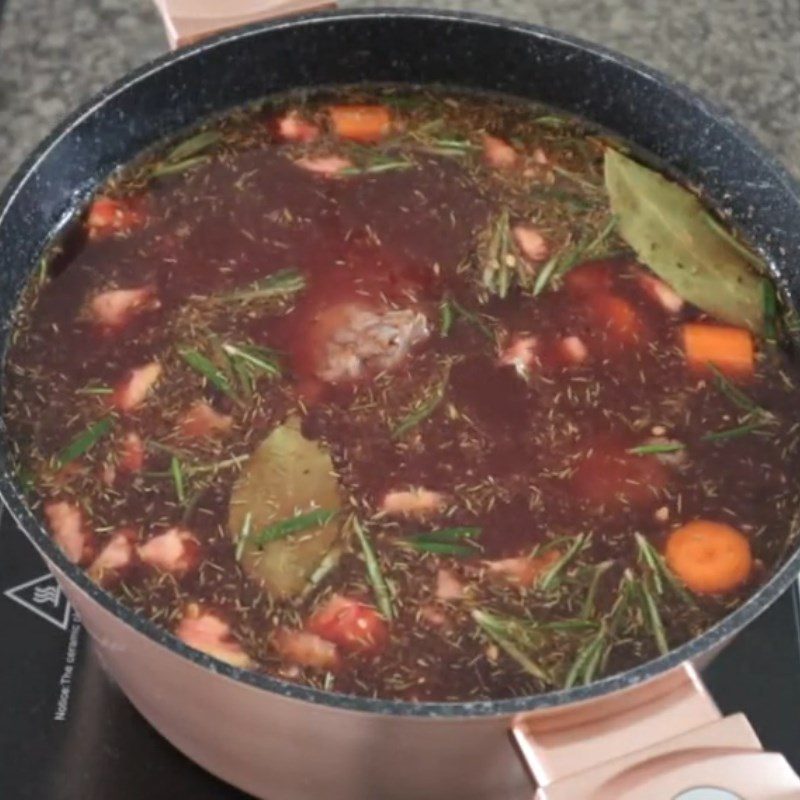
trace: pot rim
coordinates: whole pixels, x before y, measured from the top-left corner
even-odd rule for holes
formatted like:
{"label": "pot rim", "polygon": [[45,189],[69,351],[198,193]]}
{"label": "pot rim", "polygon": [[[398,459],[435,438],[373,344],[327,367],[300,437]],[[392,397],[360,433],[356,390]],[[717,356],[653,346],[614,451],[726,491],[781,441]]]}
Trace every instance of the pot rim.
{"label": "pot rim", "polygon": [[[17,524],[39,552],[96,603],[142,635],[199,666],[230,679],[280,696],[353,712],[423,718],[474,718],[510,715],[582,702],[632,687],[694,659],[720,645],[763,612],[785,590],[800,571],[800,549],[796,550],[774,575],[743,604],[700,635],[657,658],[583,686],[508,699],[456,702],[415,702],[346,695],[308,687],[252,671],[239,669],[191,648],[163,628],[133,612],[90,580],[84,570],[68,561],[31,510],[11,470],[6,447],[0,446],[0,495]],[[800,188],[784,167],[741,126],[698,95],[666,75],[607,48],[549,28],[478,13],[403,7],[321,12],[253,24],[225,32],[191,46],[156,57],[93,95],[60,123],[23,162],[0,195],[0,227],[22,186],[34,178],[39,164],[46,159],[51,149],[103,104],[156,73],[222,45],[273,31],[367,18],[437,20],[474,28],[514,30],[540,40],[550,40],[578,49],[602,61],[610,61],[649,80],[668,93],[701,107],[725,129],[727,135],[742,142],[772,175],[785,196],[800,210]],[[8,442],[6,423],[0,416],[0,435]]]}

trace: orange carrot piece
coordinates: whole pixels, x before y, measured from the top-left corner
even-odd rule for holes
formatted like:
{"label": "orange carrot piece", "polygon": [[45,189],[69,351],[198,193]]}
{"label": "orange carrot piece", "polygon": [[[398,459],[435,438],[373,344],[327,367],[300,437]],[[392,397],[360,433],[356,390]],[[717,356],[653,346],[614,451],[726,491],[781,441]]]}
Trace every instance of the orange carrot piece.
{"label": "orange carrot piece", "polygon": [[704,520],[695,520],[673,531],[667,540],[665,556],[667,565],[685,584],[689,589],[698,594],[720,594],[732,591],[746,582],[751,573],[753,562],[749,541],[742,533],[727,524]]}
{"label": "orange carrot piece", "polygon": [[687,323],[682,326],[682,338],[687,361],[693,368],[704,369],[711,363],[724,373],[732,375],[745,376],[753,374],[755,356],[753,339],[749,331],[743,328],[702,323]]}
{"label": "orange carrot piece", "polygon": [[345,105],[341,106],[330,106],[329,112],[334,132],[342,138],[362,142],[377,142],[388,133],[391,127],[391,115],[389,110],[386,106],[378,105]]}

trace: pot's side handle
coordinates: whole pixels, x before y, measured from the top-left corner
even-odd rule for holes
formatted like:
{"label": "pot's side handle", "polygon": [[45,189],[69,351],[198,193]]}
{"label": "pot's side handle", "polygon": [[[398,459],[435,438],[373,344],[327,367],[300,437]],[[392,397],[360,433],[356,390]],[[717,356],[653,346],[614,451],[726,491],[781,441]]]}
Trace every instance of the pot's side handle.
{"label": "pot's side handle", "polygon": [[285,16],[309,11],[335,7],[335,3],[324,0],[223,0],[153,0],[162,17],[169,44],[172,49],[196,42],[201,39],[227,29],[276,17]]}
{"label": "pot's side handle", "polygon": [[782,755],[764,752],[755,732],[741,713],[723,718],[692,666],[686,665],[649,682],[593,701],[546,714],[538,713],[519,716],[511,731],[538,785],[537,800],[643,800],[797,800],[800,796],[800,780]]}

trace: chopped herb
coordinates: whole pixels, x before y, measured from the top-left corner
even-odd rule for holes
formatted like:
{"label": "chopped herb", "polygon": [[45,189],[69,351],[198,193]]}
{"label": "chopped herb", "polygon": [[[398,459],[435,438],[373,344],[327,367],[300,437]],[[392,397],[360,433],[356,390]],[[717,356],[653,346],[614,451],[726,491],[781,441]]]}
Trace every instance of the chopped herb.
{"label": "chopped herb", "polygon": [[87,395],[108,395],[113,393],[113,388],[106,386],[86,386],[76,390],[76,394]]}
{"label": "chopped herb", "polygon": [[763,431],[763,421],[744,424],[736,427],[708,433],[701,437],[701,441],[707,441],[711,442],[724,440],[741,437],[757,431]]}
{"label": "chopped herb", "polygon": [[179,502],[182,506],[185,501],[185,494],[184,477],[180,460],[176,456],[172,456],[170,464],[170,471],[174,483],[176,495]]}
{"label": "chopped herb", "polygon": [[361,546],[365,561],[368,577],[373,588],[378,608],[387,620],[391,620],[394,616],[391,592],[381,570],[379,562],[372,545],[367,535],[356,518],[352,516],[352,525]]}
{"label": "chopped herb", "polygon": [[405,545],[417,550],[447,555],[460,556],[466,556],[475,555],[477,544],[472,540],[480,536],[482,529],[478,527],[461,526],[457,527],[445,528],[415,535],[403,541]]}
{"label": "chopped herb", "polygon": [[637,455],[645,455],[675,452],[685,449],[685,444],[675,441],[673,442],[656,442],[633,447],[626,450],[627,453]]}
{"label": "chopped herb", "polygon": [[308,529],[321,527],[331,521],[339,512],[335,510],[325,509],[314,509],[314,510],[293,516],[268,525],[263,528],[253,537],[253,541],[256,545],[261,546],[269,542],[282,539],[288,536]]}
{"label": "chopped herb", "polygon": [[447,299],[440,304],[440,335],[443,337],[447,337],[453,322],[453,306]]}
{"label": "chopped herb", "polygon": [[56,457],[56,462],[59,468],[60,468],[73,461],[83,455],[111,431],[113,424],[113,419],[110,417],[106,417],[89,426],[89,428],[72,440]]}
{"label": "chopped herb", "polygon": [[450,555],[460,557],[474,556],[476,553],[476,548],[451,542],[447,542],[418,538],[420,539],[408,540],[404,544],[415,550],[443,555]]}
{"label": "chopped herb", "polygon": [[237,562],[241,560],[246,544],[251,532],[252,522],[252,512],[248,511],[245,517],[236,543],[235,558]]}
{"label": "chopped herb", "polygon": [[403,160],[398,160],[394,161],[387,161],[369,164],[359,167],[348,167],[341,170],[338,174],[348,176],[381,173],[391,171],[407,170],[416,166],[414,162]]}

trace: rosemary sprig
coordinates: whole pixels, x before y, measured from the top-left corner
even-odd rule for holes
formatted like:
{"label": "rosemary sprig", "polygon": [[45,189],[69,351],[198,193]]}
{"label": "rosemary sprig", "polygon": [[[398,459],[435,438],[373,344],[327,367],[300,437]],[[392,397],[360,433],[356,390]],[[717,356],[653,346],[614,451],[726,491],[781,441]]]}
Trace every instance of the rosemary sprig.
{"label": "rosemary sprig", "polygon": [[627,453],[637,455],[645,455],[675,452],[680,451],[686,447],[683,443],[676,441],[671,442],[654,442],[633,447],[626,450]]}
{"label": "rosemary sprig", "polygon": [[281,366],[271,351],[252,345],[235,345],[226,343],[222,345],[222,349],[234,364],[235,369],[239,362],[244,362],[249,368],[273,376],[280,376],[282,372]]}
{"label": "rosemary sprig", "polygon": [[178,502],[183,505],[185,501],[185,492],[184,477],[180,460],[175,456],[173,454],[170,464],[170,470],[173,481]]}
{"label": "rosemary sprig", "polygon": [[258,547],[268,543],[308,529],[321,527],[331,521],[340,511],[333,509],[313,509],[313,510],[293,516],[265,526],[251,538]]}
{"label": "rosemary sprig", "polygon": [[432,415],[444,399],[449,380],[450,364],[444,370],[443,376],[430,395],[425,399],[396,425],[392,432],[392,438],[399,439],[420,423]]}
{"label": "rosemary sprig", "polygon": [[598,588],[603,577],[609,569],[613,566],[614,561],[608,560],[592,566],[592,576],[581,609],[580,618],[585,621],[589,621],[595,611],[595,605]]}
{"label": "rosemary sprig", "polygon": [[490,291],[502,298],[506,297],[511,286],[513,278],[520,279],[520,272],[515,268],[518,260],[510,251],[510,217],[508,209],[504,207],[493,224],[486,248],[482,281],[484,286]]}
{"label": "rosemary sprig", "polygon": [[113,417],[104,417],[91,425],[83,432],[77,436],[67,445],[62,449],[56,457],[56,465],[60,468],[80,457],[95,445],[112,430],[114,422]]}
{"label": "rosemary sprig", "polygon": [[617,222],[617,216],[612,216],[598,233],[591,239],[586,237],[575,245],[552,256],[539,272],[533,285],[533,295],[538,297],[554,279],[562,277],[582,260],[596,254],[600,247],[612,232]]}
{"label": "rosemary sprig", "polygon": [[466,556],[475,555],[478,544],[473,540],[481,535],[482,531],[481,527],[467,526],[438,529],[434,531],[417,534],[406,539],[403,543],[407,546],[420,551],[457,556]]}
{"label": "rosemary sprig", "polygon": [[219,296],[218,300],[245,302],[289,297],[305,289],[307,284],[305,277],[298,270],[289,268],[280,270],[258,281],[243,289]]}
{"label": "rosemary sprig", "polygon": [[179,350],[180,355],[189,366],[205,378],[211,384],[219,390],[236,401],[240,401],[230,382],[229,378],[210,360],[197,350],[185,348]]}
{"label": "rosemary sprig", "polygon": [[696,604],[693,598],[667,566],[662,556],[646,538],[637,532],[634,536],[638,551],[638,558],[639,562],[649,568],[655,589],[658,594],[662,594],[666,586],[689,607],[696,608]]}
{"label": "rosemary sprig", "polygon": [[352,527],[358,539],[364,556],[368,578],[373,588],[378,608],[387,620],[393,619],[394,615],[391,592],[381,570],[380,563],[369,539],[356,517],[352,517]]}
{"label": "rosemary sprig", "polygon": [[166,156],[165,160],[171,163],[179,162],[203,152],[219,141],[222,136],[221,132],[216,130],[206,130],[198,133],[188,138],[171,149]]}
{"label": "rosemary sprig", "polygon": [[763,421],[759,421],[744,424],[736,427],[707,433],[701,437],[701,441],[715,442],[744,436],[757,431],[763,431]]}
{"label": "rosemary sprig", "polygon": [[[509,622],[495,615],[480,609],[473,609],[472,614],[473,619],[488,636],[526,671],[546,684],[551,685],[555,682],[550,672],[530,658],[518,645],[518,637],[511,635],[508,628]],[[518,635],[521,631],[515,631]]]}
{"label": "rosemary sprig", "polygon": [[538,582],[538,588],[543,592],[547,592],[555,587],[559,582],[563,573],[579,551],[583,549],[588,543],[589,537],[584,534],[579,534],[572,539],[570,544],[563,554],[547,571]]}
{"label": "rosemary sprig", "polygon": [[209,162],[210,158],[207,156],[196,156],[174,163],[166,162],[162,162],[153,166],[150,171],[150,177],[161,177],[172,174],[179,174],[193,168]]}
{"label": "rosemary sprig", "polygon": [[766,415],[768,412],[761,408],[749,397],[737,387],[712,363],[708,362],[707,366],[713,374],[717,388],[729,401],[738,407],[749,412],[753,412]]}

